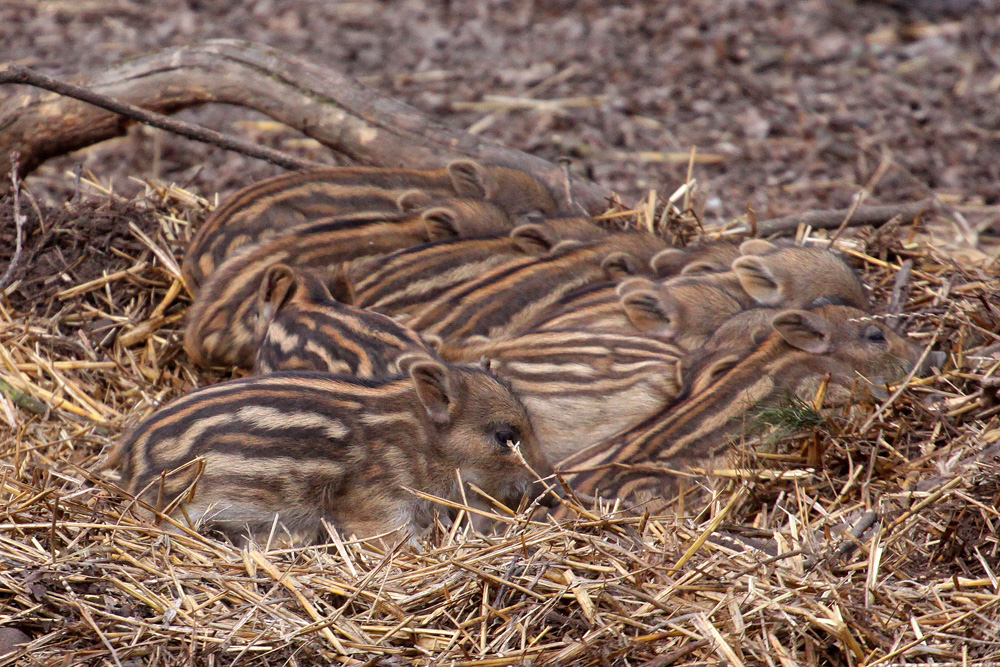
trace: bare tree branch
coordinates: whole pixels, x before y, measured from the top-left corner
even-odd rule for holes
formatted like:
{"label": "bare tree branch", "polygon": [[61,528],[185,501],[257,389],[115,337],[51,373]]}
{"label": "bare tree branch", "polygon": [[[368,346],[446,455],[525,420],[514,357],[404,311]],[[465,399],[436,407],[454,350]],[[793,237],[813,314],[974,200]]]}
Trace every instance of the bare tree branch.
{"label": "bare tree branch", "polygon": [[328,165],[295,157],[270,148],[235,138],[213,130],[151,112],[133,104],[122,102],[79,86],[67,83],[18,65],[9,65],[0,70],[0,84],[15,83],[31,85],[82,101],[154,127],[263,160],[288,169],[322,168]]}
{"label": "bare tree branch", "polygon": [[[408,105],[381,96],[339,72],[303,61],[267,46],[234,40],[213,40],[190,46],[171,48],[116,65],[86,82],[85,87],[96,94],[164,115],[208,103],[225,103],[251,108],[304,133],[342,155],[362,164],[387,167],[436,168],[457,157],[469,157],[485,163],[522,169],[543,181],[558,198],[565,195],[564,171],[556,164],[497,144],[465,132],[448,129]],[[12,170],[8,155],[13,149],[21,152],[21,175],[27,174],[47,159],[124,134],[131,120],[83,102],[35,90],[14,96],[0,107],[0,178]],[[592,182],[573,177],[572,191],[577,202],[593,214],[605,209],[610,192]],[[24,76],[8,67],[8,77]]]}

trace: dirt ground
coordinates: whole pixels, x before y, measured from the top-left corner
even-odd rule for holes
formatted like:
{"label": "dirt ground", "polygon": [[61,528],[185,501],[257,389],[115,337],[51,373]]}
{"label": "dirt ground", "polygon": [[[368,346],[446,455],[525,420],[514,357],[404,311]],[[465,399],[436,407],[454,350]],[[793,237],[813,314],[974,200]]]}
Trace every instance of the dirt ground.
{"label": "dirt ground", "polygon": [[[933,195],[958,208],[975,228],[995,227],[998,212],[978,207],[1000,204],[1000,76],[1000,19],[989,1],[926,0],[917,6],[958,8],[950,13],[899,11],[888,3],[845,0],[724,0],[717,2],[491,2],[262,0],[236,4],[210,0],[161,0],[152,4],[126,0],[34,1],[0,1],[0,60],[19,62],[62,77],[74,77],[150,50],[215,37],[241,38],[267,43],[353,75],[383,93],[410,103],[453,128],[473,129],[510,146],[549,158],[572,156],[576,166],[632,203],[652,188],[667,196],[685,180],[691,147],[701,156],[694,170],[707,222],[730,218],[752,207],[760,219],[810,209],[846,207],[886,160],[892,165],[874,185],[869,203],[909,201]],[[179,183],[206,197],[223,195],[278,168],[138,127],[127,137],[48,164],[27,184],[55,202],[68,196],[61,174],[80,166],[121,193],[139,189],[129,176],[154,176]],[[185,112],[182,116],[261,142],[329,161],[315,146],[249,112],[219,107]]]}

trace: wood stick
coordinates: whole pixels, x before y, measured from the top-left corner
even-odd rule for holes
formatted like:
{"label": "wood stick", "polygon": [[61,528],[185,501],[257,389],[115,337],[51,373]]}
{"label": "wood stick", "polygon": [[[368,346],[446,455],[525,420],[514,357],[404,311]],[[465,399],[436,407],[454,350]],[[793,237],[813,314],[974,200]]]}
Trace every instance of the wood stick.
{"label": "wood stick", "polygon": [[0,73],[0,84],[11,83],[26,84],[54,92],[60,95],[83,101],[98,107],[163,130],[263,160],[288,169],[318,169],[328,165],[300,158],[243,140],[206,128],[152,112],[134,104],[114,99],[83,87],[71,84],[15,64],[6,66]]}
{"label": "wood stick", "polygon": [[[757,222],[758,232],[762,236],[793,232],[801,225],[807,225],[814,228],[835,229],[842,225],[851,209],[837,209],[805,212]],[[906,220],[912,219],[929,210],[933,210],[936,206],[931,198],[911,203],[857,207],[846,226],[859,226],[869,224],[880,224],[899,216]]]}

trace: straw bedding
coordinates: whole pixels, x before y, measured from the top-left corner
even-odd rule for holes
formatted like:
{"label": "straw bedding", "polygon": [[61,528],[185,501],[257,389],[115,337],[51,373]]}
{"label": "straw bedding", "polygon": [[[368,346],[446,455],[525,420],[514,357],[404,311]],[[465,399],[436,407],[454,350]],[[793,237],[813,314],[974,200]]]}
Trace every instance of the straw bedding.
{"label": "straw bedding", "polygon": [[[495,535],[476,535],[462,522],[432,530],[418,551],[405,546],[389,552],[340,540],[333,532],[328,545],[290,550],[275,542],[249,551],[194,533],[170,534],[133,516],[129,499],[89,470],[120,432],[165,402],[197,386],[225,379],[190,367],[179,345],[187,297],[178,278],[177,257],[209,205],[184,190],[151,183],[137,200],[123,201],[90,183],[90,194],[57,209],[20,202],[27,221],[21,262],[0,304],[0,648],[16,628],[31,637],[29,646],[0,657],[0,664],[174,665],[439,664],[730,665],[885,664],[987,665],[1000,663],[1000,426],[997,271],[988,258],[935,243],[934,220],[856,234],[848,247],[883,304],[897,282],[905,295],[903,321],[916,338],[950,354],[942,374],[912,381],[887,401],[820,416],[806,404],[761,417],[777,424],[765,435],[735,443],[732,467],[705,481],[716,495],[707,507],[679,506],[659,517],[626,508],[571,503],[570,518],[562,522],[504,515]],[[661,224],[672,241],[700,233],[693,221],[653,203],[623,218],[641,225]],[[13,201],[0,199],[0,257],[14,255]],[[901,260],[914,260],[910,281],[897,281]],[[709,535],[739,535],[742,544]]]}

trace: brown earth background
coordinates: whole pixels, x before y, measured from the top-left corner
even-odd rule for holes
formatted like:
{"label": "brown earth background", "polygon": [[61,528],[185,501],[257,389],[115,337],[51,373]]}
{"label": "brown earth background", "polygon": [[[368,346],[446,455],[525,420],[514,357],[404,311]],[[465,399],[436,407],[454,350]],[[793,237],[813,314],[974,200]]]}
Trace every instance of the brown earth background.
{"label": "brown earth background", "polygon": [[[686,179],[689,150],[695,146],[702,160],[695,169],[708,223],[743,214],[750,205],[761,219],[810,209],[846,207],[889,152],[893,166],[876,185],[871,203],[922,199],[932,194],[960,205],[997,204],[1000,199],[1000,29],[995,11],[975,3],[951,15],[896,11],[887,5],[846,0],[675,2],[430,2],[423,0],[376,2],[263,1],[259,2],[77,0],[0,1],[0,57],[66,78],[152,50],[218,36],[263,42],[345,72],[383,93],[413,105],[452,128],[472,129],[505,144],[550,159],[571,156],[579,169],[632,203],[654,188],[667,196]],[[57,200],[64,185],[60,174],[79,165],[124,194],[140,189],[128,176],[153,176],[180,184],[205,197],[224,196],[253,180],[276,173],[278,168],[152,130],[136,127],[127,138],[48,164],[28,185],[39,189],[43,182]],[[317,147],[243,109],[211,108],[181,114],[224,131],[328,161]],[[985,228],[996,222],[988,214],[975,221]]]}

